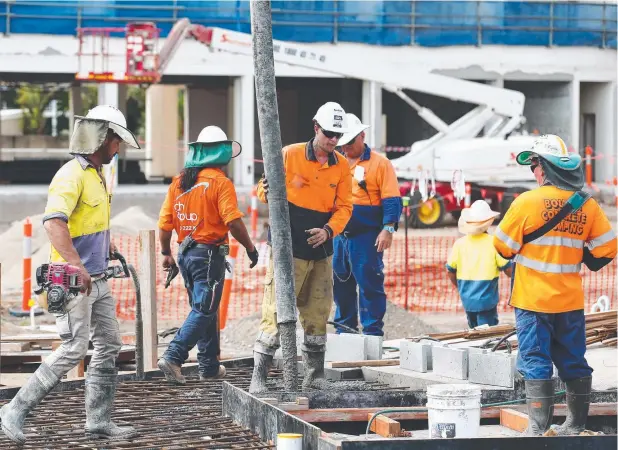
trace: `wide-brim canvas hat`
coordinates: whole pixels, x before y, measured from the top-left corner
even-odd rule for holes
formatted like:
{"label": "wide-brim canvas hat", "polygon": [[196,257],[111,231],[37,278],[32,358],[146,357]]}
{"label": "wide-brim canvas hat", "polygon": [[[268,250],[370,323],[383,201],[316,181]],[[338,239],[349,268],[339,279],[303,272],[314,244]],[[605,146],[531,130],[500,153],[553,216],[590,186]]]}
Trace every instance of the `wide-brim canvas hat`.
{"label": "wide-brim canvas hat", "polygon": [[565,142],[559,136],[549,134],[541,136],[535,140],[531,148],[520,152],[516,157],[517,163],[521,165],[530,165],[534,157],[538,157],[542,158],[558,168],[568,171],[572,171],[578,169],[583,161],[579,153],[569,152]]}
{"label": "wide-brim canvas hat", "polygon": [[141,148],[135,135],[127,128],[126,119],[123,113],[115,107],[110,105],[99,105],[89,110],[86,116],[75,115],[75,126],[70,144],[70,152],[73,153],[89,155],[95,153],[103,143],[107,134],[109,128],[124,141],[128,145],[137,149]]}
{"label": "wide-brim canvas hat", "polygon": [[347,118],[348,132],[344,133],[342,137],[338,140],[337,146],[342,146],[348,143],[359,134],[371,126],[363,124],[361,120],[355,115],[351,113],[346,113]]}
{"label": "wide-brim canvas hat", "polygon": [[500,216],[500,213],[492,210],[487,202],[483,200],[477,200],[472,204],[470,208],[464,208],[461,213],[458,223],[459,231],[463,234],[481,234],[488,230],[496,218]]}
{"label": "wide-brim canvas hat", "polygon": [[231,159],[237,157],[242,151],[242,147],[240,143],[234,140],[230,140],[222,129],[216,126],[206,126],[199,134],[197,140],[188,144],[189,149],[184,167],[195,167],[222,166],[228,164]]}

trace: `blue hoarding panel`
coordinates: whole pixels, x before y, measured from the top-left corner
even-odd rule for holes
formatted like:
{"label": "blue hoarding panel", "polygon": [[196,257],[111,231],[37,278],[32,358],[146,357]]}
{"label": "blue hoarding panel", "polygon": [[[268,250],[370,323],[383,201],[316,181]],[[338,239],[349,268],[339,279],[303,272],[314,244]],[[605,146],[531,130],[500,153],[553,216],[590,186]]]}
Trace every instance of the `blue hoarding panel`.
{"label": "blue hoarding panel", "polygon": [[[616,4],[537,1],[449,1],[424,0],[410,1],[351,0],[300,1],[272,1],[273,33],[276,39],[304,42],[349,42],[395,46],[405,45],[438,46],[467,45],[602,46],[616,47],[616,21],[617,9]],[[77,26],[123,27],[130,21],[154,21],[165,36],[175,21],[185,17],[195,23],[226,28],[250,33],[250,9],[248,0],[211,1],[193,0],[0,0],[0,32],[75,35]]]}

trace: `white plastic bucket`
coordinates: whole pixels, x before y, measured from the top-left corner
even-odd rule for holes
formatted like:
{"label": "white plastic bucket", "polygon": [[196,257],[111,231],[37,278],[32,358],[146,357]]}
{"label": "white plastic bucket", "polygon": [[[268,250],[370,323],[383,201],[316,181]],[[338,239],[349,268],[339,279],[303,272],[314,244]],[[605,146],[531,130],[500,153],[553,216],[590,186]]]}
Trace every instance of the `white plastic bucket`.
{"label": "white plastic bucket", "polygon": [[481,390],[479,386],[463,384],[439,384],[427,386],[427,400],[429,431],[429,435],[431,439],[452,438],[470,438],[477,437],[480,425]]}
{"label": "white plastic bucket", "polygon": [[277,435],[277,439],[276,450],[302,450],[302,443],[303,435],[294,433],[279,433]]}

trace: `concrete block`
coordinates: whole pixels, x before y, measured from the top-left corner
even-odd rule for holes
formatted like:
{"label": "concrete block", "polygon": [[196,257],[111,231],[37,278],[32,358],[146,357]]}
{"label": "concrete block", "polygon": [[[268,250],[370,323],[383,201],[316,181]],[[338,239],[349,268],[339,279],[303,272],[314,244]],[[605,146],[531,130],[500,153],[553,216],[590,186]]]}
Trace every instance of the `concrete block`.
{"label": "concrete block", "polygon": [[345,333],[343,334],[328,334],[326,348],[325,361],[359,361],[367,359],[367,341],[364,336]]}
{"label": "concrete block", "polygon": [[382,349],[383,345],[383,336],[377,336],[363,335],[366,341],[367,355],[366,359],[371,360],[381,360],[383,351]]}
{"label": "concrete block", "polygon": [[432,355],[433,371],[435,374],[451,378],[464,380],[468,379],[468,349],[434,346],[432,349]]}
{"label": "concrete block", "polygon": [[400,368],[424,373],[432,369],[432,347],[430,343],[402,341],[400,345]]}
{"label": "concrete block", "polygon": [[513,388],[515,371],[516,356],[507,353],[489,352],[483,353],[469,352],[469,381],[474,383]]}

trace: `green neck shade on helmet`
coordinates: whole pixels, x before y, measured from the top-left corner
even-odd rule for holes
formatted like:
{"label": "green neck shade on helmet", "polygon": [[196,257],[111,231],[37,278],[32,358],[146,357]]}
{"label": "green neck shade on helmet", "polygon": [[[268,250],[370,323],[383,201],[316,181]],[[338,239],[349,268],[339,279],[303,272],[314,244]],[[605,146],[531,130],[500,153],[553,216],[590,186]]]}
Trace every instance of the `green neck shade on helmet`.
{"label": "green neck shade on helmet", "polygon": [[197,143],[189,144],[189,149],[186,156],[185,165],[186,168],[208,167],[216,167],[228,165],[232,157],[232,146],[231,142],[220,142],[211,144],[203,143]]}

